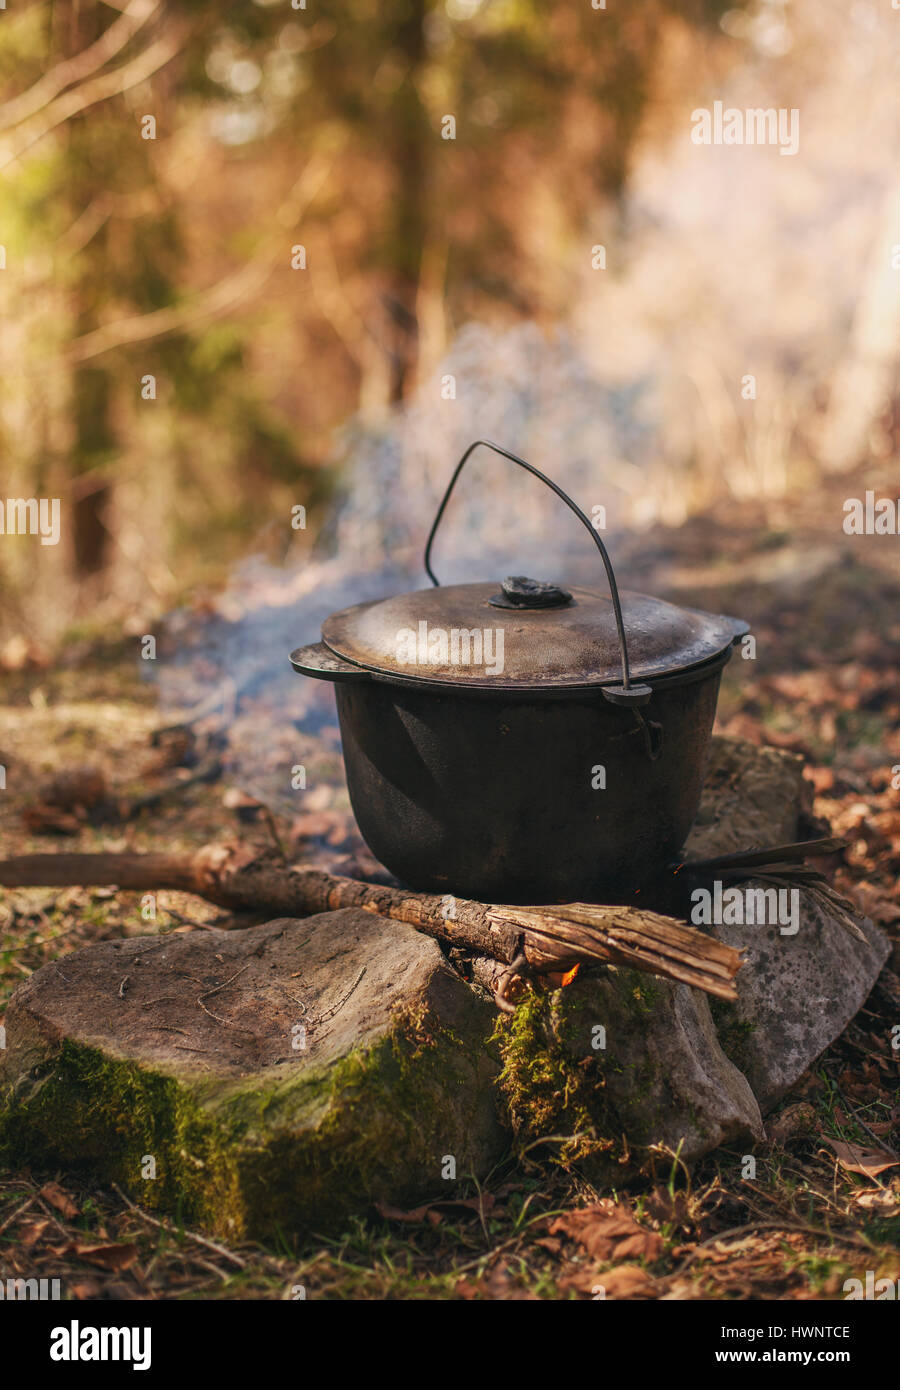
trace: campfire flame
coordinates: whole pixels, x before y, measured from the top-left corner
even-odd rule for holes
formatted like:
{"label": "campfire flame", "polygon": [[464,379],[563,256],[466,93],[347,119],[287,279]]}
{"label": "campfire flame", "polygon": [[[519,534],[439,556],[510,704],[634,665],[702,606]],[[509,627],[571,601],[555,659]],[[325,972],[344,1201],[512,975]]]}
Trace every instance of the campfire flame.
{"label": "campfire flame", "polygon": [[580,962],[574,965],[571,969],[563,974],[561,981],[561,986],[565,987],[571,984],[576,979],[581,967]]}

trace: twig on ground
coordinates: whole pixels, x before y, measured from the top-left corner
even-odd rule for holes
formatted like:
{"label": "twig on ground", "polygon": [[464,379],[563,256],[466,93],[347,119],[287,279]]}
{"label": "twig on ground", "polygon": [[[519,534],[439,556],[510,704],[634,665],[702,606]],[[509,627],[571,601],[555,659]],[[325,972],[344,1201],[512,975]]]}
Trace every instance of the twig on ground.
{"label": "twig on ground", "polygon": [[176,1237],[183,1237],[201,1245],[242,1268],[247,1268],[247,1261],[243,1259],[227,1248],[207,1238],[186,1229],[179,1230],[170,1223],[154,1217],[131,1201],[114,1181],[110,1185],[127,1207],[144,1221]]}

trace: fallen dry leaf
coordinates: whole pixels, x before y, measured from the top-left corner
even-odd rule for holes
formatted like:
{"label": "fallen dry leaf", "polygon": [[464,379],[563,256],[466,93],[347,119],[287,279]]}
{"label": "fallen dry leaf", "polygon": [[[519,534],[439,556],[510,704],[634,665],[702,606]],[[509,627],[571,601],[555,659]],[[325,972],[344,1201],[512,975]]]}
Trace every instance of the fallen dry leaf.
{"label": "fallen dry leaf", "polygon": [[818,1113],[810,1103],[804,1101],[789,1105],[767,1123],[767,1135],[770,1143],[783,1145],[795,1138],[801,1138],[814,1132]]}
{"label": "fallen dry leaf", "polygon": [[90,1263],[109,1270],[122,1271],[130,1267],[138,1257],[138,1248],[136,1244],[98,1244],[90,1245],[73,1242],[69,1247],[69,1252]]}
{"label": "fallen dry leaf", "polygon": [[647,1258],[651,1260],[657,1257],[663,1248],[661,1238],[652,1233],[641,1230],[616,1244],[615,1255],[616,1259],[638,1258]]}
{"label": "fallen dry leaf", "polygon": [[879,1136],[889,1135],[896,1126],[896,1119],[887,1119],[883,1121],[869,1121],[868,1128],[874,1135]]}
{"label": "fallen dry leaf", "polygon": [[677,1277],[668,1285],[667,1290],[661,1297],[660,1301],[688,1301],[702,1299],[703,1295],[701,1288],[686,1277]]}
{"label": "fallen dry leaf", "polygon": [[83,828],[84,816],[57,807],[38,802],[24,808],[22,812],[22,819],[26,829],[33,834],[76,834]]}
{"label": "fallen dry leaf", "polygon": [[237,788],[230,788],[225,793],[222,799],[222,803],[225,808],[234,811],[241,820],[256,820],[266,809],[265,804],[257,798]]}
{"label": "fallen dry leaf", "polygon": [[352,837],[352,827],[347,813],[330,810],[318,812],[305,812],[293,818],[289,834],[292,840],[304,841],[311,839],[325,839],[332,846],[343,844]]}
{"label": "fallen dry leaf", "polygon": [[900,1160],[883,1150],[865,1148],[859,1145],[825,1138],[824,1142],[832,1148],[841,1167],[847,1171],[857,1173],[867,1177],[874,1177],[889,1168],[900,1165]]}
{"label": "fallen dry leaf", "polygon": [[93,1299],[99,1296],[103,1288],[102,1284],[94,1280],[89,1281],[78,1281],[69,1283],[68,1288],[72,1298],[80,1301]]}
{"label": "fallen dry leaf", "polygon": [[875,1211],[886,1216],[892,1216],[900,1213],[900,1193],[891,1189],[881,1189],[877,1188],[865,1190],[854,1195],[851,1205],[867,1210]]}
{"label": "fallen dry leaf", "polygon": [[73,1219],[80,1214],[80,1209],[58,1183],[52,1182],[43,1186],[40,1190],[38,1196],[61,1214],[68,1219]]}
{"label": "fallen dry leaf", "polygon": [[40,1219],[23,1223],[18,1229],[18,1240],[23,1249],[29,1249],[38,1241],[50,1224],[48,1219]]}
{"label": "fallen dry leaf", "polygon": [[438,1224],[442,1218],[442,1214],[456,1211],[486,1214],[492,1210],[496,1201],[492,1194],[486,1192],[481,1198],[457,1199],[444,1199],[423,1205],[414,1209],[404,1210],[385,1203],[375,1203],[376,1209],[384,1219],[409,1224],[419,1224],[427,1219],[433,1224]]}
{"label": "fallen dry leaf", "polygon": [[596,1268],[573,1268],[564,1272],[557,1282],[561,1292],[574,1292],[590,1296],[595,1299],[628,1298],[649,1294],[656,1282],[643,1269],[632,1265],[622,1265],[611,1270],[603,1271]]}
{"label": "fallen dry leaf", "polygon": [[626,1298],[648,1292],[655,1282],[643,1269],[633,1266],[623,1265],[603,1274],[599,1282],[603,1285],[607,1298]]}
{"label": "fallen dry leaf", "polygon": [[554,1219],[548,1229],[550,1235],[563,1234],[575,1240],[594,1258],[603,1261],[621,1258],[644,1258],[651,1262],[660,1256],[663,1246],[662,1239],[657,1233],[643,1230],[630,1213],[609,1199],[605,1199],[599,1203],[574,1210]]}

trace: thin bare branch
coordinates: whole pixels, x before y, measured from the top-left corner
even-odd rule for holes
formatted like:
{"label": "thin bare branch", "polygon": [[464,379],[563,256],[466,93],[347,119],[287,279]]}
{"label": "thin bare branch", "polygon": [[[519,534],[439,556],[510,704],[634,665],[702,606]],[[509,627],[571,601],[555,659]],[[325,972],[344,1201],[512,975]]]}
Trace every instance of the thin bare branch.
{"label": "thin bare branch", "polygon": [[[65,360],[70,363],[82,363],[115,348],[159,338],[189,328],[204,320],[213,321],[260,290],[285,252],[284,241],[272,241],[264,252],[187,303],[137,315],[105,325],[75,340]],[[276,222],[285,227],[292,226],[315,198],[330,172],[331,162],[314,155],[275,216]]]}
{"label": "thin bare branch", "polygon": [[132,60],[111,72],[102,74],[59,96],[45,108],[43,120],[22,126],[6,143],[6,148],[0,157],[0,170],[7,168],[47,135],[73,117],[90,107],[127,91],[143,82],[171,61],[185,46],[191,27],[185,23],[173,24],[169,31]]}
{"label": "thin bare branch", "polygon": [[65,89],[90,78],[123,50],[131,40],[160,9],[160,0],[130,0],[129,4],[98,40],[80,53],[54,66],[29,88],[4,104],[0,110],[0,132],[4,132],[37,114]]}

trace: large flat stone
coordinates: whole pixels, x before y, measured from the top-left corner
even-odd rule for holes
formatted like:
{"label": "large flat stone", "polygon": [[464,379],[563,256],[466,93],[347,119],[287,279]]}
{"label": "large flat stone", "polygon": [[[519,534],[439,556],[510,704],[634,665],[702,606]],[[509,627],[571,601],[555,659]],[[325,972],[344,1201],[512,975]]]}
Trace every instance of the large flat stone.
{"label": "large flat stone", "polygon": [[82,1167],[121,1185],[148,1206],[173,1211],[214,1231],[233,1236],[302,1228],[320,1230],[380,1199],[399,1203],[453,1188],[446,1173],[483,1175],[508,1142],[496,1115],[492,1082],[498,1066],[486,1044],[495,1010],[453,971],[434,942],[405,926],[350,909],[302,920],[278,920],[245,931],[210,931],[97,944],[38,970],[15,994],[6,1017],[8,1045],[0,1073],[8,1104],[0,1139],[10,1161]]}

